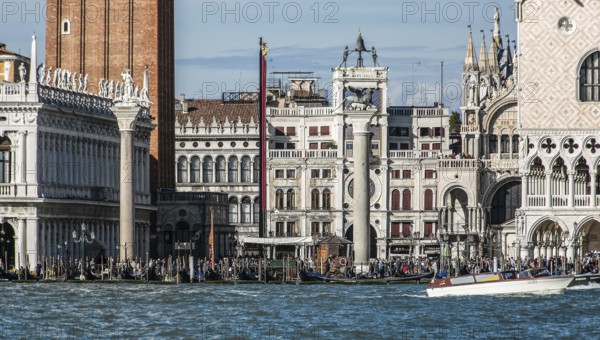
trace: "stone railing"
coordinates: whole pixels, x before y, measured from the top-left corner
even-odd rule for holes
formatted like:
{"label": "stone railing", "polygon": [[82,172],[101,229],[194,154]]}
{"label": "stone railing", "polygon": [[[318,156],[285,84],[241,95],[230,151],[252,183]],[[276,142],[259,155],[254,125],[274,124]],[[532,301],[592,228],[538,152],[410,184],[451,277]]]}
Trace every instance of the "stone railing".
{"label": "stone railing", "polygon": [[435,159],[440,157],[440,151],[422,151],[402,150],[400,151],[389,151],[388,153],[390,158],[413,159],[417,159],[422,158],[431,159],[431,158]]}
{"label": "stone railing", "polygon": [[477,125],[462,125],[461,128],[461,132],[466,133],[472,133],[479,132],[479,126]]}
{"label": "stone railing", "polygon": [[338,154],[337,150],[328,150],[269,150],[269,158],[337,158]]}
{"label": "stone railing", "polygon": [[387,109],[387,113],[392,116],[426,117],[430,117],[441,116],[445,115],[445,111],[443,108],[431,107],[390,107]]}
{"label": "stone railing", "polygon": [[591,196],[589,195],[574,195],[574,206],[577,207],[590,207],[591,205]]}
{"label": "stone railing", "polygon": [[26,83],[13,83],[5,82],[0,84],[0,102],[21,102],[26,101],[27,92],[26,89]]}
{"label": "stone railing", "polygon": [[436,116],[443,116],[445,110],[441,108],[415,108],[413,111],[413,116],[421,117]]}
{"label": "stone railing", "polygon": [[566,195],[555,195],[551,197],[552,206],[555,207],[564,207],[568,206],[568,196]]}
{"label": "stone railing", "polygon": [[546,195],[528,195],[527,198],[528,206],[533,207],[545,207],[546,205]]}
{"label": "stone railing", "polygon": [[325,116],[333,114],[333,108],[329,107],[316,107],[314,108],[268,108],[267,112],[267,116]]}
{"label": "stone railing", "polygon": [[480,161],[475,159],[443,159],[445,160],[440,160],[440,167],[445,168],[478,168],[480,165]]}
{"label": "stone railing", "polygon": [[490,159],[486,160],[482,160],[482,163],[485,168],[488,168],[492,170],[517,170],[519,167],[519,161],[516,159],[511,160],[505,159]]}
{"label": "stone railing", "polygon": [[136,204],[149,205],[151,204],[151,197],[150,195],[145,193],[137,192],[135,195],[135,202]]}
{"label": "stone railing", "polygon": [[78,109],[87,112],[94,112],[109,117],[113,116],[112,112],[110,109],[113,103],[112,99],[105,98],[87,93],[81,93],[63,89],[38,85],[38,94],[40,102],[56,105],[62,107]]}
{"label": "stone railing", "polygon": [[11,183],[3,183],[1,184],[0,185],[0,197],[13,197],[16,195],[15,184]]}

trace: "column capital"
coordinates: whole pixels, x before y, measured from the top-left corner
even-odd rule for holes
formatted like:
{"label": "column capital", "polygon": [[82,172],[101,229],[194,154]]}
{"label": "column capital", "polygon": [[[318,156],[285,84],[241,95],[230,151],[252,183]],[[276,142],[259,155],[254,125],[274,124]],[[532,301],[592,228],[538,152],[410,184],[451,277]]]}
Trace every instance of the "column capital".
{"label": "column capital", "polygon": [[131,131],[135,129],[135,124],[139,116],[144,109],[144,108],[133,103],[123,102],[115,104],[111,109],[117,119],[119,126],[119,131]]}

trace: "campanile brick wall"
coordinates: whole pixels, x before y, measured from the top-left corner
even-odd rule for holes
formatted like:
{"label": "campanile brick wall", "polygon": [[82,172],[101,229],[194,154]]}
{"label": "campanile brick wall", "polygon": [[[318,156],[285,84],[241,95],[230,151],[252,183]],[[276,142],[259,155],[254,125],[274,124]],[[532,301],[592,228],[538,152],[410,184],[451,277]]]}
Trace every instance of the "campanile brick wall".
{"label": "campanile brick wall", "polygon": [[[121,72],[125,69],[131,69],[134,80],[141,86],[145,64],[150,68],[150,86],[149,93],[152,104],[151,114],[157,127],[151,134],[151,189],[154,198],[158,188],[173,188],[175,184],[174,167],[174,0],[47,0],[46,51],[46,65],[89,75],[88,91],[97,92],[98,83],[102,78],[121,81]],[[64,35],[61,31],[64,20],[70,21],[70,33]]]}

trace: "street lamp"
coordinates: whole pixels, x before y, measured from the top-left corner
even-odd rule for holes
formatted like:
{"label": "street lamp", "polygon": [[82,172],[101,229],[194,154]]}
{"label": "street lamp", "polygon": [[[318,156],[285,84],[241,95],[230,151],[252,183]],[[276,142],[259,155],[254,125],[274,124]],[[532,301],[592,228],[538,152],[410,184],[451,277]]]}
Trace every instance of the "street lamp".
{"label": "street lamp", "polygon": [[72,233],[73,241],[76,243],[82,243],[81,265],[80,276],[80,280],[85,280],[84,266],[85,248],[85,243],[91,244],[95,239],[95,232],[91,231],[89,239],[85,233],[86,229],[86,224],[82,222],[81,227],[81,233],[78,237],[76,229]]}
{"label": "street lamp", "polygon": [[65,281],[68,280],[69,275],[68,274],[68,270],[69,266],[67,266],[66,261],[66,257],[68,257],[68,241],[64,241],[64,246],[60,244],[57,245],[58,249],[61,249],[62,251],[62,262],[61,264],[59,260],[59,268],[61,267],[64,262],[65,270]]}

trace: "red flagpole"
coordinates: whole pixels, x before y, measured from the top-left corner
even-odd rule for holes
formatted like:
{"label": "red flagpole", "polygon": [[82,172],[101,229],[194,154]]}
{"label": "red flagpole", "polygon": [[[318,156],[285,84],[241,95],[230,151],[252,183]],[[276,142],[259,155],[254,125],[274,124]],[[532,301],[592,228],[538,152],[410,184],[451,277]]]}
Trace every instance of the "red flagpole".
{"label": "red flagpole", "polygon": [[267,48],[261,37],[260,40],[259,51],[260,73],[259,100],[260,102],[259,117],[260,151],[259,149],[260,161],[259,191],[260,203],[259,230],[259,237],[266,237],[267,231],[266,233],[267,189],[267,184],[266,163],[267,155],[266,132],[266,109],[267,91],[266,87],[267,69],[266,56],[267,52]]}

